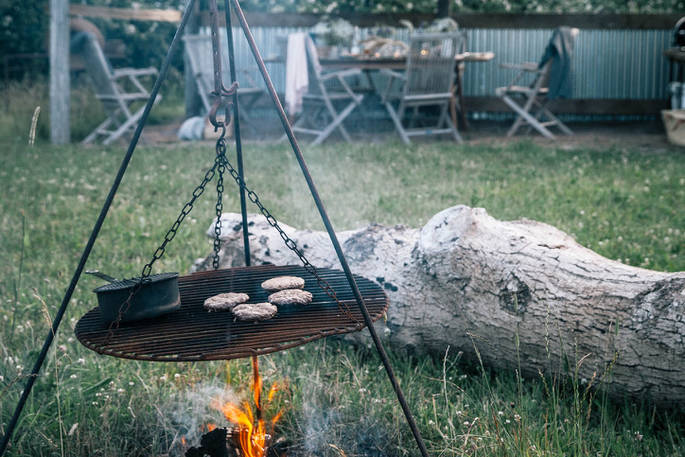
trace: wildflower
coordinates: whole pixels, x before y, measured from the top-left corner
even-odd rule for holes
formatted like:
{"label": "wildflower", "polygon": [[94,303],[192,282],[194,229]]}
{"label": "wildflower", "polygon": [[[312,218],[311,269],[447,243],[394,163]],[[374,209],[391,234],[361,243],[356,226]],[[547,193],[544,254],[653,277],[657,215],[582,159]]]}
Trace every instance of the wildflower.
{"label": "wildflower", "polygon": [[165,374],[161,376],[160,375],[159,380],[164,382],[167,381],[168,378],[166,374]]}
{"label": "wildflower", "polygon": [[506,419],[505,422],[506,424],[510,424],[512,422],[508,419]]}
{"label": "wildflower", "polygon": [[130,381],[129,384],[130,386],[134,386],[136,384],[132,381]]}
{"label": "wildflower", "polygon": [[464,421],[463,424],[465,426],[469,426],[470,424],[470,422],[468,421]]}
{"label": "wildflower", "polygon": [[63,344],[58,346],[59,350],[63,352],[67,352],[67,348],[66,345]]}
{"label": "wildflower", "polygon": [[76,361],[81,364],[85,364],[85,360],[84,358],[80,358]]}
{"label": "wildflower", "polygon": [[435,422],[433,420],[429,420],[428,423],[430,425],[435,425]]}
{"label": "wildflower", "polygon": [[120,394],[125,392],[126,391],[122,388],[118,388],[117,391],[117,393],[121,393]]}
{"label": "wildflower", "polygon": [[176,379],[180,379],[181,375],[179,373],[175,373],[177,374],[174,374],[174,378]]}
{"label": "wildflower", "polygon": [[521,416],[517,414],[516,415],[515,413],[514,418],[517,422],[520,422],[521,418]]}
{"label": "wildflower", "polygon": [[498,416],[503,416],[504,414],[504,412],[502,411],[498,411]]}
{"label": "wildflower", "polygon": [[77,375],[76,374],[72,374],[71,376],[70,374],[70,379],[76,379],[77,377]]}

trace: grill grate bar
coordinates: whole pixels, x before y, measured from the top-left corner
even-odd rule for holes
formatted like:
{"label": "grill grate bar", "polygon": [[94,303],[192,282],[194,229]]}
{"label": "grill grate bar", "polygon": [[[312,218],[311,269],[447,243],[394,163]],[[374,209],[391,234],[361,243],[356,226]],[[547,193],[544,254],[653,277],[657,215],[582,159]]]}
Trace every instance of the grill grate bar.
{"label": "grill grate bar", "polygon": [[[179,278],[181,310],[155,319],[121,324],[110,336],[108,326],[102,322],[98,308],[93,309],[80,319],[75,330],[76,336],[85,346],[99,353],[124,358],[153,361],[178,361],[223,360],[265,354],[289,348],[331,335],[361,330],[364,326],[362,317],[343,271],[320,268],[320,275],[332,286],[340,300],[348,309],[343,310],[319,288],[314,277],[301,266],[285,266],[263,265],[194,273]],[[260,287],[263,280],[282,275],[300,276],[305,279],[305,288],[313,293],[313,304],[301,307],[294,306],[282,307],[274,318],[263,322],[234,322],[232,314],[221,312],[208,313],[203,308],[203,300],[216,294],[230,291],[247,293],[252,303],[266,300],[269,294]],[[356,277],[357,285],[374,320],[379,319],[388,308],[387,297],[379,285],[364,278]]]}

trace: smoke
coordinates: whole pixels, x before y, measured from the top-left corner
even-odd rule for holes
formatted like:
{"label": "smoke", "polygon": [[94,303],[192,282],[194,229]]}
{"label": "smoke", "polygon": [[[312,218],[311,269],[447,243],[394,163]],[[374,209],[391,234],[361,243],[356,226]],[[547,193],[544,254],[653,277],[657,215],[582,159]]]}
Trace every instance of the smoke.
{"label": "smoke", "polygon": [[302,411],[296,412],[297,425],[302,436],[302,441],[294,444],[289,450],[289,457],[339,457],[343,456],[385,457],[390,456],[394,448],[387,424],[379,418],[367,413],[364,402],[358,403],[354,400],[344,400],[336,393],[330,391],[332,386],[322,383],[320,378],[312,377],[301,384],[303,402]]}
{"label": "smoke", "polygon": [[201,436],[207,432],[207,424],[212,423],[219,427],[225,427],[229,425],[221,412],[212,406],[217,401],[238,403],[239,399],[235,393],[221,381],[214,380],[197,384],[186,390],[177,393],[168,402],[161,406],[159,411],[165,422],[165,427],[174,437],[169,454],[170,456],[181,455],[186,451],[180,439],[185,438],[188,446],[199,446]]}

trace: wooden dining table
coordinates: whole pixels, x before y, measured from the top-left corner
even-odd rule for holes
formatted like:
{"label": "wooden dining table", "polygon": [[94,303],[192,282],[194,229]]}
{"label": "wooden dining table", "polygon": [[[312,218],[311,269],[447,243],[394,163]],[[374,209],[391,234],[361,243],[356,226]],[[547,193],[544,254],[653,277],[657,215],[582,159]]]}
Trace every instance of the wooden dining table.
{"label": "wooden dining table", "polygon": [[[390,57],[371,55],[351,55],[334,58],[320,58],[320,63],[324,68],[332,70],[340,70],[350,68],[356,68],[362,70],[367,76],[370,86],[377,92],[370,75],[371,72],[383,70],[406,70],[407,62],[406,56]],[[489,52],[465,52],[455,55],[455,62],[456,67],[455,76],[455,95],[450,106],[452,120],[457,126],[457,115],[463,130],[468,130],[469,126],[466,117],[466,109],[463,94],[463,76],[467,62],[487,62],[494,59],[495,53]],[[457,99],[459,108],[457,113]]]}

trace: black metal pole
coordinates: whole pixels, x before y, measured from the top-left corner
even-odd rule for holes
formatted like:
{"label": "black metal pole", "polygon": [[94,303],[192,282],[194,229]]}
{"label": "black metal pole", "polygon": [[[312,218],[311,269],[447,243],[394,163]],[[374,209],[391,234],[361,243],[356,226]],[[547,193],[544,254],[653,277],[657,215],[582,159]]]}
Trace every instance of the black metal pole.
{"label": "black metal pole", "polygon": [[42,348],[29,376],[16,408],[0,444],[0,457],[4,455],[24,406],[48,352],[85,265],[126,170],[128,166],[150,112],[162,83],[166,77],[170,65],[171,57],[175,51],[186,24],[192,12],[195,0],[188,0],[188,4],[184,12],[181,23],[179,24],[157,78],[154,84],[144,110],[119,169],[86,245],[49,331]]}
{"label": "black metal pole", "polygon": [[306,164],[300,148],[264,63],[238,0],[231,0],[244,33],[276,109],[284,129],[324,224],[345,274],[350,285],[375,345],[408,423],[423,457],[428,457],[428,453],[412,414],[402,392],[386,353],[374,327],[373,322],[352,274],[336,235]]}
{"label": "black metal pole", "polygon": [[[240,129],[240,121],[238,99],[238,88],[233,95],[233,106],[234,126],[238,172],[242,182],[244,182],[244,175],[241,134]],[[226,31],[231,83],[237,82],[234,54],[234,47],[231,23],[231,17],[230,4],[229,0],[225,0]],[[250,252],[248,226],[247,218],[246,197],[244,187],[239,186],[240,203],[241,209],[244,251],[245,265],[250,267]]]}

